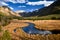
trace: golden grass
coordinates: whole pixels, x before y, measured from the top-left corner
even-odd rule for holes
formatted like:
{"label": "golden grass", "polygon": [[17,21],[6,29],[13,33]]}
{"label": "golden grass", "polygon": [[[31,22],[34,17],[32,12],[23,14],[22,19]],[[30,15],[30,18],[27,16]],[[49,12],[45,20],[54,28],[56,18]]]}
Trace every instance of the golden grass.
{"label": "golden grass", "polygon": [[[60,30],[60,20],[35,20],[34,22],[33,20],[15,20],[15,21],[17,21],[17,22],[30,22],[30,23],[34,23],[36,28],[38,28],[38,29],[45,29],[45,30],[54,30],[54,29],[59,29]],[[14,21],[14,20],[13,20]]]}
{"label": "golden grass", "polygon": [[[12,20],[10,24],[4,27],[3,26],[3,30],[8,30],[11,34],[12,40],[60,40],[60,34],[56,34],[44,35],[38,35],[40,34],[35,35],[31,35],[24,32],[20,27],[24,27],[30,25],[24,22],[29,22],[34,23],[36,28],[40,29],[49,30],[59,29],[60,31],[60,20],[38,20],[34,21],[30,20]],[[18,28],[16,32],[14,32],[14,28],[15,29]]]}
{"label": "golden grass", "polygon": [[13,30],[17,28],[22,27],[28,26],[28,24],[26,23],[21,23],[23,22],[19,23],[20,22],[16,23],[12,22],[8,25],[3,27],[3,30],[7,30],[12,33],[14,33],[14,31]]}

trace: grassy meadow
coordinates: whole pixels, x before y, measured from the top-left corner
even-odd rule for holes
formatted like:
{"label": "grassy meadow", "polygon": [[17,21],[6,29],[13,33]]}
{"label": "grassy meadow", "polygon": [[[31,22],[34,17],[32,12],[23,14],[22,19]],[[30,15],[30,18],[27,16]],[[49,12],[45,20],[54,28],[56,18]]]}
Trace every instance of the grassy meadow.
{"label": "grassy meadow", "polygon": [[[25,27],[25,26],[28,26],[28,24],[25,23],[25,22],[30,22],[35,24],[35,26],[37,29],[44,29],[44,30],[55,30],[56,29],[56,30],[60,30],[60,20],[35,20],[34,22],[33,20],[17,20],[17,19],[11,20],[11,23],[1,28],[3,31],[0,32],[0,34],[1,35],[0,38],[1,40],[60,40],[60,34],[59,33],[57,34],[40,35],[40,34],[28,34],[26,33],[21,29],[21,27]],[[19,28],[16,30],[16,32],[12,31],[17,28]],[[8,30],[8,32],[6,32],[5,30]],[[3,37],[5,35],[5,37]],[[7,38],[7,37],[9,37]],[[1,34],[2,34],[2,35]]]}

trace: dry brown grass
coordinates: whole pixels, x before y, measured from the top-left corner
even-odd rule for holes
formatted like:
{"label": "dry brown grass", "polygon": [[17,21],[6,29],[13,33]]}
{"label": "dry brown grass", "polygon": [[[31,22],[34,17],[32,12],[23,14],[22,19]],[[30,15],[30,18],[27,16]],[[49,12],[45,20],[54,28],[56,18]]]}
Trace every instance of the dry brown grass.
{"label": "dry brown grass", "polygon": [[3,27],[3,30],[7,30],[12,33],[14,33],[14,31],[13,30],[17,28],[22,27],[28,26],[28,24],[26,23],[21,23],[23,22],[19,23],[21,22],[16,23],[12,22],[8,25]]}
{"label": "dry brown grass", "polygon": [[14,22],[14,19],[11,23],[3,28],[4,30],[8,30],[11,34],[12,40],[60,40],[60,34],[54,34],[46,35],[42,35],[36,34],[38,35],[31,35],[24,32],[21,28],[19,30],[18,28],[16,32],[13,31],[13,30],[19,27],[24,27],[29,25],[24,22],[29,22],[34,23],[36,28],[40,29],[49,30],[59,29],[60,31],[60,20],[38,20],[34,21],[30,20],[15,20]]}
{"label": "dry brown grass", "polygon": [[42,20],[40,21],[36,22],[38,21],[33,22],[35,23],[35,27],[39,29],[50,30],[59,29],[60,31],[60,20]]}
{"label": "dry brown grass", "polygon": [[[59,29],[60,31],[60,20],[34,20],[36,21],[30,20],[17,20],[17,22],[27,22],[34,23],[36,28],[41,29],[50,30]],[[13,21],[14,21],[14,20],[13,19]],[[15,19],[15,21],[16,21],[16,20]]]}

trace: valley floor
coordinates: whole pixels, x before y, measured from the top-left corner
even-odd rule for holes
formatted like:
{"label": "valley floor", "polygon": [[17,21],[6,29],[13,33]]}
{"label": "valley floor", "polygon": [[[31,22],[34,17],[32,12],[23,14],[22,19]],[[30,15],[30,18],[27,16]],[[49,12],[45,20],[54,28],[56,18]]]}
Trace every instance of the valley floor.
{"label": "valley floor", "polygon": [[[13,39],[20,40],[21,39],[21,40],[45,40],[45,39],[47,40],[46,38],[48,38],[49,40],[55,40],[57,36],[58,40],[60,39],[60,34],[57,34],[57,35],[56,34],[49,35],[49,38],[47,37],[48,35],[47,36],[39,35],[38,33],[37,35],[31,35],[24,32],[22,29],[17,29],[17,31],[16,32],[14,32],[14,29],[19,28],[19,27],[21,28],[21,27],[25,27],[28,26],[29,24],[26,23],[25,22],[30,22],[30,23],[34,23],[36,28],[38,28],[38,29],[44,29],[44,30],[55,30],[56,29],[56,30],[60,30],[60,20],[35,20],[34,22],[33,20],[17,20],[15,19],[11,21],[11,23],[8,25],[7,26],[3,27],[3,30],[8,30],[10,32]],[[54,36],[54,37],[53,36]],[[51,37],[51,38],[50,38]],[[53,37],[53,38],[52,37]],[[55,37],[55,38],[54,38]],[[43,39],[44,38],[44,39]],[[50,38],[50,39],[49,38]]]}
{"label": "valley floor", "polygon": [[30,20],[15,20],[11,21],[14,22],[14,21],[18,23],[19,21],[21,25],[21,22],[26,23],[24,22],[29,22],[35,24],[35,27],[39,29],[52,30],[56,29],[60,29],[60,20],[34,20],[36,21]]}

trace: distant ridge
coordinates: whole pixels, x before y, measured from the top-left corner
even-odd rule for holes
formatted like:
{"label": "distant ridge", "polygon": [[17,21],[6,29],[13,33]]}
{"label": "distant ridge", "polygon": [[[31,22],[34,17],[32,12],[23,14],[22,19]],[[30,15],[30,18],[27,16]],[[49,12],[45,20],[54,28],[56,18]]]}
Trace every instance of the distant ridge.
{"label": "distant ridge", "polygon": [[60,0],[56,0],[55,2],[50,5],[50,6],[39,9],[32,12],[28,12],[28,13],[25,12],[21,14],[20,15],[24,17],[28,17],[35,16],[44,16],[54,14],[60,14]]}

